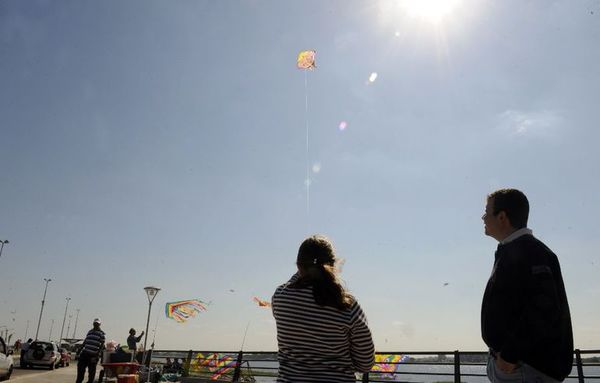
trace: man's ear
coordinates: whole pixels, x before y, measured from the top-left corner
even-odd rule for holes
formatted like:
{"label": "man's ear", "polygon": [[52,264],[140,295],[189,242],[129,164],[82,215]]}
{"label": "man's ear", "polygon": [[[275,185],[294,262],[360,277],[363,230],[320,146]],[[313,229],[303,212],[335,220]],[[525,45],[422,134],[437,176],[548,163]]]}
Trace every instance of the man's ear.
{"label": "man's ear", "polygon": [[505,211],[503,210],[496,215],[497,219],[498,219],[502,222],[508,221],[508,218]]}
{"label": "man's ear", "polygon": [[502,223],[512,227],[510,220],[505,211],[503,210],[498,213],[497,217]]}

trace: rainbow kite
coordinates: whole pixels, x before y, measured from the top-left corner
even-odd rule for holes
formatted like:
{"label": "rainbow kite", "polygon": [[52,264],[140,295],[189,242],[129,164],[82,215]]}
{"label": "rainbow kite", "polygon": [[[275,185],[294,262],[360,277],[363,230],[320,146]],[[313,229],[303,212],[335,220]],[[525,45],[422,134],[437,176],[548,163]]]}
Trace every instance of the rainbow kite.
{"label": "rainbow kite", "polygon": [[179,323],[185,323],[189,318],[193,318],[198,312],[202,311],[206,311],[206,304],[199,300],[186,300],[174,302],[166,303],[165,309],[165,313],[167,317],[174,320]]}
{"label": "rainbow kite", "polygon": [[407,355],[395,354],[375,354],[375,364],[371,371],[379,373],[396,373],[399,369],[399,365],[404,362],[408,361],[409,357]]}
{"label": "rainbow kite", "polygon": [[213,353],[205,355],[199,352],[191,363],[191,369],[198,373],[207,372],[211,374],[210,380],[216,380],[220,378],[225,374],[236,367],[237,363],[236,359],[230,355],[218,353]]}

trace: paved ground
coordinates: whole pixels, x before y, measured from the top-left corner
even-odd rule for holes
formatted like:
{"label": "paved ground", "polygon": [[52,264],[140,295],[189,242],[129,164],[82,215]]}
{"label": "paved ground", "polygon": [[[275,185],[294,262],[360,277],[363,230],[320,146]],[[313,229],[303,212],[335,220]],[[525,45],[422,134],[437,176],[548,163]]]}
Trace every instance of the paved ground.
{"label": "paved ground", "polygon": [[8,382],[27,383],[74,383],[76,378],[76,365],[71,363],[71,366],[57,369],[53,371],[45,369],[30,369],[22,370],[18,368],[15,369],[12,376]]}

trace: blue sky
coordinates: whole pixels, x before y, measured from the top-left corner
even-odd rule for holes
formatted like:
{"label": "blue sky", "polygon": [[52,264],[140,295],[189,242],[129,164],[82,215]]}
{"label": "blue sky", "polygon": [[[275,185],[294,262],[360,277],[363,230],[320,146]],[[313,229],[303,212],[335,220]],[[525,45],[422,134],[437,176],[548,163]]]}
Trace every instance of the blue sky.
{"label": "blue sky", "polygon": [[[0,1],[0,239],[10,240],[0,259],[0,322],[21,337],[35,333],[45,278],[51,278],[39,338],[47,338],[54,318],[53,339],[60,330],[67,296],[71,296],[69,315],[79,308],[78,336],[99,316],[109,339],[124,343],[129,327],[144,328],[148,306],[143,286],[161,286],[152,314],[158,348],[237,349],[250,322],[245,349],[275,350],[275,327],[270,311],[255,307],[252,296],[266,298],[293,273],[297,247],[309,232],[329,235],[345,263],[342,276],[367,313],[378,350],[484,349],[479,333],[479,304],[492,264],[495,241],[484,236],[481,218],[486,194],[500,187],[519,187],[530,197],[530,226],[560,257],[572,312],[576,347],[597,348],[600,343],[599,225],[600,201],[598,106],[600,83],[600,1],[459,1],[437,20],[416,12],[409,1],[81,1]],[[211,301],[208,311],[183,325],[167,320],[162,313],[164,302],[194,298]],[[305,74],[294,66],[298,51],[317,50],[317,69]],[[309,127],[310,211],[306,210],[306,122]],[[373,83],[367,81],[373,71],[379,75]]]}

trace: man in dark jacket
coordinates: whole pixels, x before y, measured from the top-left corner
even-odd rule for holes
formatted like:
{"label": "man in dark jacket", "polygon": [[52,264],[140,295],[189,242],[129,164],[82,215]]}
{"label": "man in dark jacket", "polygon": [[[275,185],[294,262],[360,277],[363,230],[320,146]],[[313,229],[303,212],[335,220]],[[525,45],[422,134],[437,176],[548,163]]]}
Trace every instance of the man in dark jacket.
{"label": "man in dark jacket", "polygon": [[484,293],[481,315],[482,338],[491,350],[488,362],[488,377],[493,383],[516,382],[552,382],[563,381],[571,371],[573,358],[573,338],[569,308],[559,263],[555,254],[539,240],[535,238],[527,227],[529,204],[525,195],[517,189],[501,189],[489,195],[483,220],[485,225],[485,234],[499,241],[492,272]]}
{"label": "man in dark jacket", "polygon": [[84,341],[79,355],[79,359],[77,369],[77,374],[76,383],[82,383],[84,379],[86,368],[88,371],[88,383],[93,383],[94,381],[97,364],[100,358],[101,353],[105,346],[105,334],[101,329],[101,320],[97,318],[93,322],[93,328],[88,332]]}

